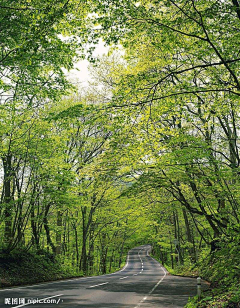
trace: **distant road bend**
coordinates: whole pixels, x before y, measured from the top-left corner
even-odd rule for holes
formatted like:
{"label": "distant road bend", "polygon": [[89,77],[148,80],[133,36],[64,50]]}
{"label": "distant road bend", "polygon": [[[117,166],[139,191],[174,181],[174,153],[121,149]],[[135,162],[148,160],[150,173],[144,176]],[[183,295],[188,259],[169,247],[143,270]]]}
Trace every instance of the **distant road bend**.
{"label": "distant road bend", "polygon": [[[127,259],[127,263],[123,269],[115,273],[106,275],[58,281],[0,290],[0,308],[13,307],[18,308],[22,307],[49,308],[65,307],[72,308],[152,308],[173,308],[184,307],[189,297],[196,295],[196,279],[179,277],[168,275],[166,269],[154,259],[149,256],[151,245],[144,245],[130,250]],[[15,304],[11,303],[15,300]]]}

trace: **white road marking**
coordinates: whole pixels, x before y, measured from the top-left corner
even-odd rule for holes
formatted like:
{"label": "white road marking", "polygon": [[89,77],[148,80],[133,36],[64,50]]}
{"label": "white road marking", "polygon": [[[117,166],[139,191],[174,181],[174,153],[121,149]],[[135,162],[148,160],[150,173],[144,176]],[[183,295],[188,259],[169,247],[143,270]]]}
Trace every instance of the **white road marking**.
{"label": "white road marking", "polygon": [[108,284],[110,282],[106,282],[104,283],[103,283],[95,285],[89,287],[87,288],[92,288],[103,285]]}
{"label": "white road marking", "polygon": [[148,296],[150,296],[158,286],[163,280],[165,277],[167,273],[163,267],[161,267],[162,271],[163,269],[164,275],[151,290],[148,294],[148,295],[143,298],[138,304],[138,305],[133,308],[139,308],[144,301],[147,300]]}
{"label": "white road marking", "polygon": [[[79,281],[79,280],[83,281],[95,278],[100,276],[92,276],[90,277],[78,277],[70,279],[65,279],[49,282],[38,283],[36,284],[18,287],[13,287],[6,289],[1,289],[0,292],[7,291],[12,291],[20,289],[29,288],[34,288],[40,286],[58,283],[70,282]],[[102,275],[102,277],[115,275],[123,271],[128,267],[129,261],[129,254],[128,254],[126,263],[124,267],[120,270],[114,273]],[[110,282],[106,282],[96,285],[90,286],[89,288],[97,287],[98,286],[107,284]],[[143,249],[143,248],[138,251],[138,255],[141,263],[143,264],[143,262],[141,258],[140,253]],[[16,308],[23,307],[24,305],[22,305],[20,306],[13,307]],[[136,276],[139,274],[137,273],[133,275]],[[142,271],[138,273],[141,273],[143,270],[142,268]],[[26,305],[30,305],[29,304],[25,304],[26,307]],[[127,275],[126,279],[128,277]],[[125,278],[126,277],[122,278],[125,279]],[[61,294],[62,295],[58,295],[59,296],[63,295]],[[49,298],[44,298],[47,299]],[[56,296],[53,297],[56,297],[57,295]]]}
{"label": "white road marking", "polygon": [[118,279],[122,280],[120,279],[125,279],[129,277],[130,276],[126,276]]}
{"label": "white road marking", "polygon": [[141,271],[139,273],[140,275],[143,270],[143,266],[144,268],[143,264],[144,264],[142,259],[139,253],[144,249],[140,249],[142,250],[139,250],[138,254],[142,267]]}
{"label": "white road marking", "polygon": [[[1,289],[0,292],[3,291],[12,291],[20,289],[36,287],[46,285],[58,283],[64,282],[75,281],[81,280],[83,281],[85,280],[95,278],[100,276],[92,276],[90,277],[83,277],[68,279],[67,280],[63,279],[64,280],[59,280],[51,282],[38,283],[36,284],[30,285],[19,287],[14,287],[6,289]],[[113,274],[108,274],[111,275]]]}
{"label": "white road marking", "polygon": [[116,273],[108,274],[109,275],[113,275],[119,272],[121,272],[126,269],[127,265],[128,267],[129,259],[129,255],[128,253],[126,265],[119,271],[115,272]]}
{"label": "white road marking", "polygon": [[[60,295],[57,295],[45,298],[40,299],[37,301],[42,301],[48,299],[55,298],[56,297],[63,296],[63,294],[58,294]],[[13,308],[18,308],[23,307],[34,303],[30,302],[28,303],[16,306],[11,307]]]}

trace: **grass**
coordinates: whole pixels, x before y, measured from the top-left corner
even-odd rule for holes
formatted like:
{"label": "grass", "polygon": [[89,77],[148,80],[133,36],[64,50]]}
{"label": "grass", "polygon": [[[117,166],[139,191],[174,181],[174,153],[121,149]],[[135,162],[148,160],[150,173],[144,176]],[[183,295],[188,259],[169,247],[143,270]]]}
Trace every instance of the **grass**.
{"label": "grass", "polygon": [[165,266],[169,273],[170,273],[177,276],[192,277],[199,277],[199,272],[198,268],[195,267],[195,265],[187,263],[185,263],[185,264],[177,266],[177,267],[173,269],[169,266]]}
{"label": "grass", "polygon": [[[72,266],[71,260],[67,260],[67,257],[62,258],[62,262],[60,257],[54,257],[54,255],[44,250],[36,252],[27,252],[23,250],[21,251],[13,252],[9,254],[0,253],[0,288],[37,283],[57,280],[84,276],[82,272],[76,270],[76,267]],[[117,271],[121,269],[126,263],[126,257],[124,257],[120,267],[112,266],[111,272],[108,271],[108,273],[112,273]],[[97,275],[101,275],[101,273],[91,273],[91,276]],[[109,264],[107,264],[107,269],[109,269]]]}
{"label": "grass", "polygon": [[237,238],[231,237],[222,238],[218,245],[218,249],[213,252],[207,251],[203,251],[197,263],[192,263],[188,260],[185,260],[184,265],[175,266],[174,270],[169,266],[164,265],[171,274],[190,277],[195,277],[199,276],[210,283],[210,289],[202,292],[202,296],[200,301],[195,297],[191,298],[185,308],[240,308],[240,234]]}
{"label": "grass", "polygon": [[227,289],[219,288],[213,288],[209,290],[204,292],[203,296],[200,302],[197,301],[197,297],[191,298],[186,306],[186,308],[196,308],[194,307],[203,308],[239,308],[240,306],[240,289],[239,291],[240,285],[238,284],[234,285]]}
{"label": "grass", "polygon": [[45,251],[37,252],[39,253],[33,252],[20,251],[17,253],[12,253],[7,255],[3,253],[0,256],[0,287],[5,287],[29,284],[48,281],[82,276],[81,273],[77,272],[73,269],[69,267],[63,266],[60,261],[51,254]]}

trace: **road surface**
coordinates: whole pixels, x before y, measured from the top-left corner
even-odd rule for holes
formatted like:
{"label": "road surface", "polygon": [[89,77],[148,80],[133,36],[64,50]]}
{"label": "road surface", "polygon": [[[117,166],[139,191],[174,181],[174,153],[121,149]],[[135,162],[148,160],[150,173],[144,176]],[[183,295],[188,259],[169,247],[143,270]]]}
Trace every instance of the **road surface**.
{"label": "road surface", "polygon": [[144,245],[130,250],[126,265],[122,270],[115,273],[106,275],[82,278],[76,278],[72,279],[12,288],[0,290],[0,308],[14,307],[17,308],[23,307],[48,308],[55,308],[59,307],[70,308],[171,308],[183,307],[187,302],[189,297],[196,295],[196,279],[179,277],[169,275],[164,267],[163,267],[155,260],[149,256],[150,245]]}

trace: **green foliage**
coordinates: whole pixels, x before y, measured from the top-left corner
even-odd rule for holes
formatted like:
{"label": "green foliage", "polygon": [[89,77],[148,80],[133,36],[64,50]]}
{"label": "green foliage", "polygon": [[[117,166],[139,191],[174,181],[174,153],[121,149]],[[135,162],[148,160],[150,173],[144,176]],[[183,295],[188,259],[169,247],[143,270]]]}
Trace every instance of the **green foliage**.
{"label": "green foliage", "polygon": [[28,284],[53,280],[62,279],[81,275],[72,268],[68,268],[55,258],[53,254],[43,250],[36,252],[29,252],[22,250],[23,251],[14,251],[9,254],[1,253],[0,258],[0,274],[1,280],[0,286],[5,287],[17,285]]}
{"label": "green foliage", "polygon": [[236,285],[229,290],[229,289],[225,290],[221,289],[214,289],[210,292],[205,292],[203,295],[203,299],[200,301],[197,300],[197,297],[191,298],[188,303],[185,307],[188,308],[196,307],[203,308],[238,308],[239,306],[240,301],[239,288],[239,284],[236,284]]}
{"label": "green foliage", "polygon": [[83,3],[79,7],[79,3],[75,1],[53,3],[50,1],[30,0],[19,3],[16,1],[1,1],[1,32],[0,36],[1,44],[1,52],[0,65],[1,69],[0,80],[1,94],[10,101],[21,101],[28,105],[37,105],[44,100],[49,99],[57,100],[59,96],[64,94],[70,86],[63,72],[63,68],[68,70],[73,68],[73,61],[79,58],[79,52],[83,54],[82,46],[79,45],[79,36],[84,43],[86,30],[85,25],[85,15],[88,9],[87,5]]}
{"label": "green foliage", "polygon": [[228,238],[223,238],[219,243],[219,249],[213,253],[204,257],[204,258],[199,260],[200,274],[208,280],[211,281],[212,285],[221,287],[226,288],[240,281],[240,270],[239,266],[240,262],[240,257],[238,252],[240,248],[239,243],[239,235],[233,239],[229,240]]}
{"label": "green foliage", "polygon": [[165,266],[168,271],[169,272],[174,275],[180,276],[193,277],[199,277],[199,270],[196,265],[196,264],[191,263],[186,260],[184,260],[184,264],[180,265],[175,265],[177,266],[173,269],[169,266]]}
{"label": "green foliage", "polygon": [[230,242],[223,239],[219,245],[219,249],[213,253],[209,255],[203,254],[199,260],[196,266],[201,277],[211,282],[211,286],[210,290],[203,292],[201,301],[198,304],[197,298],[190,299],[186,307],[195,307],[195,306],[204,308],[209,307],[223,307],[221,308],[230,307],[239,307],[240,299],[239,285],[240,280],[239,261],[239,238],[237,237]]}
{"label": "green foliage", "polygon": [[[1,195],[0,230],[3,235],[0,242],[1,249],[9,256],[2,256],[3,263],[2,274],[8,284],[30,282],[24,273],[22,263],[27,269],[28,276],[34,276],[38,266],[40,281],[70,276],[102,274],[119,269],[124,262],[127,250],[135,245],[152,243],[154,255],[175,274],[198,274],[211,281],[213,288],[202,300],[201,307],[230,307],[239,301],[239,292],[235,290],[239,283],[239,206],[240,200],[239,157],[239,46],[239,13],[233,1],[140,1],[136,3],[127,0],[79,2],[74,0],[65,3],[36,0],[20,2],[1,1],[1,34],[0,83],[2,99],[0,128],[1,148],[0,183]],[[84,44],[90,51],[100,36],[108,43],[121,43],[123,47],[119,55],[113,51],[96,62],[92,71],[94,79],[87,90],[80,89],[70,97],[60,99],[73,88],[64,74],[64,69],[72,69],[75,61],[82,57]],[[21,252],[18,259],[16,252],[23,246],[28,252]],[[18,271],[23,274],[23,280],[14,278]],[[196,304],[196,299],[192,299],[189,308]],[[48,262],[53,266],[49,269]]]}

